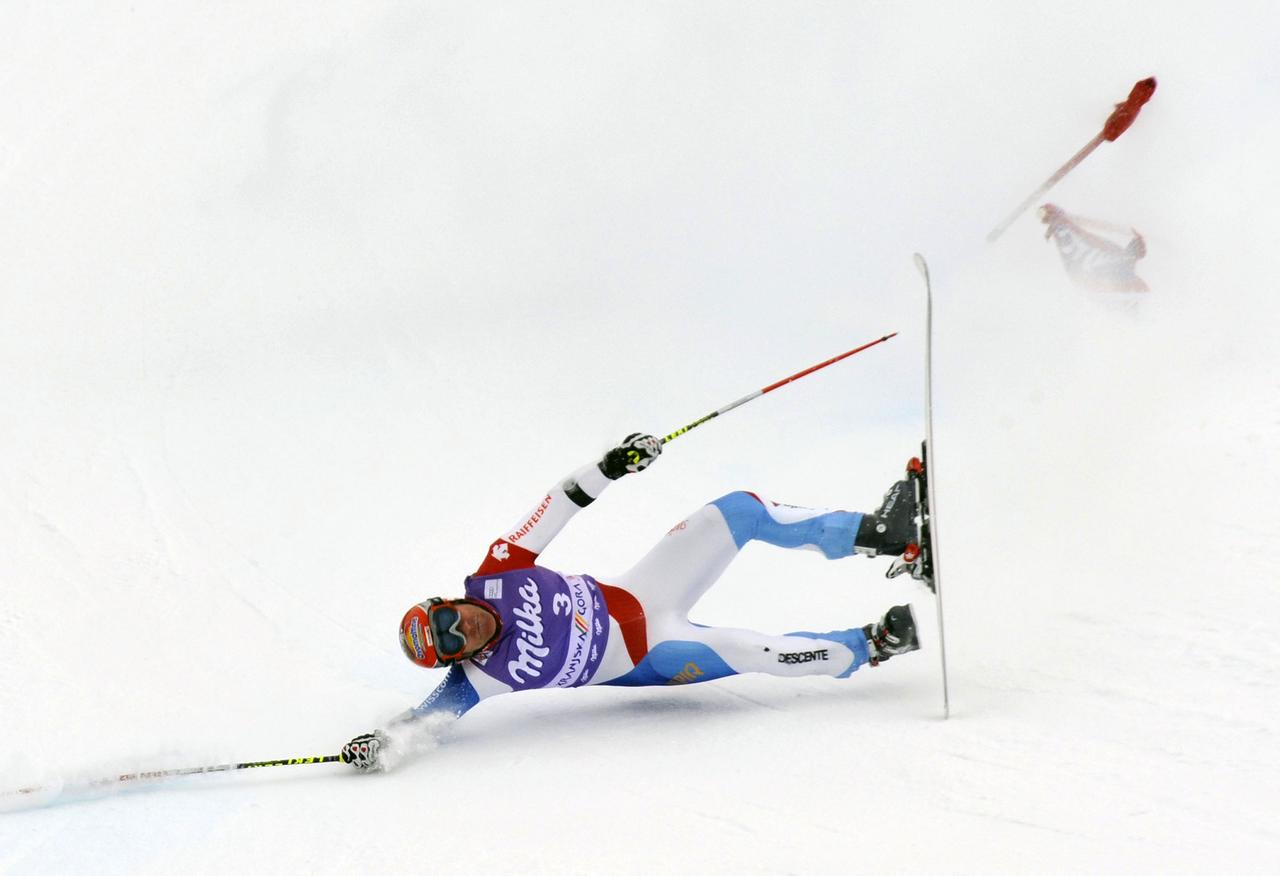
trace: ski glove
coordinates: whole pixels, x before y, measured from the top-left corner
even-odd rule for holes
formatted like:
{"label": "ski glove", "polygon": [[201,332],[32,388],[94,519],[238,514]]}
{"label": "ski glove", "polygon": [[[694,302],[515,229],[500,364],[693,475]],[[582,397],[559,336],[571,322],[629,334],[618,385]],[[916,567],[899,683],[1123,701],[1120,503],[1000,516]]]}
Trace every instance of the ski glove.
{"label": "ski glove", "polygon": [[598,464],[600,471],[611,480],[615,480],[627,474],[641,471],[647,468],[662,452],[662,444],[660,438],[641,433],[633,433],[623,440],[619,445],[608,452]]}
{"label": "ski glove", "polygon": [[385,735],[380,731],[359,735],[343,746],[341,750],[341,761],[350,764],[357,769],[365,772],[381,770],[383,765],[379,762],[379,752],[386,739]]}

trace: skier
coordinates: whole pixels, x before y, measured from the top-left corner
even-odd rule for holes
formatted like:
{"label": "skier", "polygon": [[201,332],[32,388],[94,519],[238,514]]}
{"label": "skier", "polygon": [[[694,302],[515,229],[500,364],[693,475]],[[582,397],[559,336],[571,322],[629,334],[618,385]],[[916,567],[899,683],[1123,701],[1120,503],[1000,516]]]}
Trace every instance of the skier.
{"label": "skier", "polygon": [[1136,273],[1137,262],[1147,254],[1145,240],[1135,229],[1131,229],[1131,237],[1127,245],[1123,246],[1084,229],[1080,223],[1088,220],[1070,216],[1057,205],[1046,203],[1039,208],[1040,220],[1046,225],[1045,240],[1052,239],[1056,243],[1064,266],[1071,280],[1079,285],[1101,292],[1148,292],[1148,286]]}
{"label": "skier", "polygon": [[[816,549],[832,560],[856,554],[897,556],[915,546],[917,503],[909,480],[895,482],[875,514],[816,510],[775,503],[748,492],[734,492],[707,504],[679,523],[630,570],[606,582],[587,575],[563,575],[536,564],[537,558],[573,515],[596,500],[612,480],[647,469],[662,451],[659,438],[635,432],[597,461],[580,468],[550,490],[512,530],[492,543],[482,564],[464,583],[464,598],[433,598],[409,608],[400,625],[400,644],[410,660],[423,667],[449,666],[445,680],[418,706],[393,719],[391,727],[404,726],[433,714],[460,716],[483,699],[512,691],[597,684],[632,686],[697,683],[746,672],[763,672],[783,676],[824,675],[846,678],[860,667],[920,648],[910,605],[891,607],[878,622],[845,630],[767,635],[752,631],[694,625],[687,614],[749,540],[758,540],[783,547]],[[342,748],[342,759],[362,771],[383,768],[388,734],[381,730],[357,736]]]}

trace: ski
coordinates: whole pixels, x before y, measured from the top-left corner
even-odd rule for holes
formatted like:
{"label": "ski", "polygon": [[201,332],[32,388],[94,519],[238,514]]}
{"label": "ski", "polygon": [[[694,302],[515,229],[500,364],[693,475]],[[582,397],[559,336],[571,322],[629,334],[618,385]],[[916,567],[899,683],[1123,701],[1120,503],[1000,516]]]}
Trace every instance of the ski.
{"label": "ski", "polygon": [[921,457],[912,457],[907,466],[907,476],[914,488],[920,513],[916,520],[917,542],[908,546],[901,559],[895,561],[886,572],[886,577],[893,578],[905,573],[928,586],[935,596],[944,706],[944,718],[949,717],[949,692],[946,661],[937,519],[936,484],[933,476],[932,383],[932,293],[928,264],[920,253],[914,253],[914,261],[925,283],[926,303],[925,388],[925,436],[921,446]]}

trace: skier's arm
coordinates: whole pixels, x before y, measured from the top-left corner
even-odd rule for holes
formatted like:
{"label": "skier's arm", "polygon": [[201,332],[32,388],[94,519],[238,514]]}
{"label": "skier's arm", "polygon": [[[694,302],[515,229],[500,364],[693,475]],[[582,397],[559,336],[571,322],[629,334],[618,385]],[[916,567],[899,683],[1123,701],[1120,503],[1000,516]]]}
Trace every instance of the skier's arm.
{"label": "skier's arm", "polygon": [[[376,771],[386,768],[388,756],[383,749],[412,748],[412,740],[420,733],[432,732],[428,727],[439,728],[439,723],[427,720],[433,716],[458,718],[480,701],[481,697],[467,678],[462,665],[454,664],[450,668],[445,678],[421,704],[398,715],[389,721],[386,727],[356,737],[342,747],[341,756],[343,761],[362,771]],[[398,759],[392,754],[391,760]]]}
{"label": "skier's arm", "polygon": [[452,664],[445,678],[429,696],[418,706],[411,709],[394,719],[393,723],[404,723],[420,719],[433,714],[449,713],[459,718],[481,700],[481,696],[467,678],[465,670],[458,664]]}
{"label": "skier's arm", "polygon": [[661,441],[655,437],[634,432],[600,460],[581,467],[550,489],[542,500],[518,521],[514,528],[492,543],[484,560],[474,574],[489,574],[532,566],[539,555],[575,514],[592,503],[613,480],[648,467],[661,452]]}

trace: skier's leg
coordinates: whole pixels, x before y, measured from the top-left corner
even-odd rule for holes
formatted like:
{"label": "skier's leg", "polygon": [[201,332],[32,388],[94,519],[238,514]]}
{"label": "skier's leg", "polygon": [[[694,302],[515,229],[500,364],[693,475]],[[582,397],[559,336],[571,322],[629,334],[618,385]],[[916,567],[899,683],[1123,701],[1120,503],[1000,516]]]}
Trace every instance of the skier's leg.
{"label": "skier's leg", "polygon": [[858,553],[871,556],[901,554],[916,537],[915,519],[919,511],[913,487],[905,478],[892,485],[875,514],[843,511],[828,511],[781,504],[744,492],[732,493],[714,502],[724,516],[739,547],[753,539],[784,547],[819,550],[828,558],[835,559]]}
{"label": "skier's leg", "polygon": [[832,560],[858,553],[870,554],[901,553],[907,541],[914,539],[914,500],[907,481],[896,483],[876,514],[816,509],[773,502],[750,492],[740,491],[723,496],[681,521],[630,570],[608,581],[633,593],[649,611],[669,608],[682,617],[709,588],[748,541],[756,540],[783,547],[817,550]]}
{"label": "skier's leg", "polygon": [[712,503],[721,513],[739,549],[750,540],[758,540],[781,547],[818,550],[831,559],[846,557],[854,552],[855,542],[864,514],[845,511],[830,511],[783,504],[764,499],[753,493],[740,491],[723,496]]}
{"label": "skier's leg", "polygon": [[657,618],[650,628],[652,648],[630,673],[604,683],[616,685],[637,686],[696,683],[751,672],[762,672],[785,677],[824,675],[845,678],[860,667],[874,661],[875,653],[863,628],[817,633],[806,632],[783,635],[769,635],[751,630],[700,626],[669,617]]}
{"label": "skier's leg", "polygon": [[718,578],[737,554],[739,549],[720,511],[713,505],[705,505],[676,525],[634,566],[623,574],[605,579],[609,584],[618,586],[634,595],[644,607],[645,613],[655,615],[667,613],[682,617]]}
{"label": "skier's leg", "polygon": [[829,511],[779,504],[762,499],[755,494],[741,491],[728,494],[703,507],[678,524],[629,571],[605,580],[634,594],[648,611],[670,610],[682,618],[727,567],[747,540],[760,540],[777,546],[818,550],[833,559],[851,555],[863,515],[844,511]]}
{"label": "skier's leg", "polygon": [[[826,511],[772,503],[748,492],[735,492],[701,508],[675,526],[630,571],[600,580],[613,618],[619,627],[619,641],[611,641],[606,657],[609,671],[600,670],[600,683],[632,683],[621,678],[647,677],[637,664],[660,644],[667,645],[657,657],[666,669],[684,653],[687,644],[714,657],[717,645],[726,648],[734,663],[719,658],[717,671],[700,670],[707,679],[740,672],[763,671],[779,674],[847,674],[868,660],[866,638],[860,629],[823,633],[798,633],[783,638],[739,630],[716,630],[689,624],[688,612],[724,571],[747,541],[758,540],[784,547],[805,547],[821,551],[830,558],[850,556],[866,522],[876,522],[876,516],[842,511]],[[824,659],[779,656],[825,650],[817,647],[805,649],[796,644],[795,637],[817,638],[833,643]],[[795,671],[806,663],[818,664]],[[634,683],[659,683],[650,679]]]}
{"label": "skier's leg", "polygon": [[787,677],[818,675],[845,677],[871,660],[866,636],[861,628],[815,633],[808,632],[770,635],[751,630],[720,627],[703,627],[686,622],[682,629],[670,631],[686,642],[696,643],[714,655],[736,674],[758,672]]}

